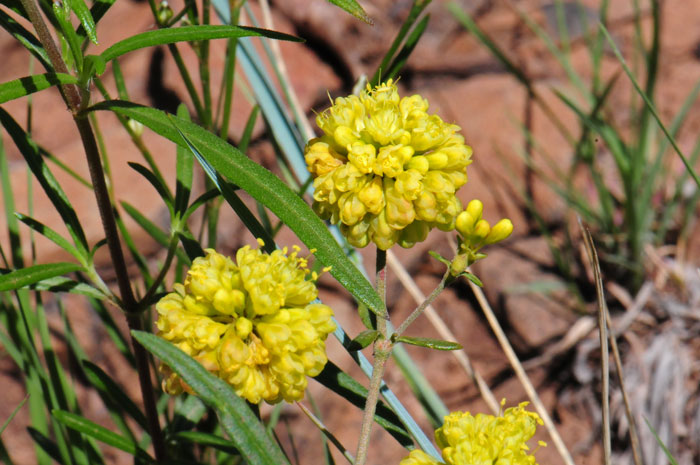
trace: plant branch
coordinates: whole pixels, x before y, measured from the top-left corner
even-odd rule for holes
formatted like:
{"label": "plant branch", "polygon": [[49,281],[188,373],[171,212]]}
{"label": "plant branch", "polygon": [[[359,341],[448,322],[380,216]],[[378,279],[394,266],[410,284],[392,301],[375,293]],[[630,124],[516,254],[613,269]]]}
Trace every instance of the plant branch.
{"label": "plant branch", "polygon": [[426,310],[444,289],[447,281],[450,276],[450,270],[448,268],[437,287],[432,292],[406,319],[395,331],[392,337],[399,337],[408,327],[411,324]]}
{"label": "plant branch", "polygon": [[388,313],[386,309],[386,252],[377,248],[376,265],[376,279],[375,284],[377,292],[384,303],[383,314],[377,316],[377,329],[381,334],[380,338],[374,344],[374,363],[364,410],[357,452],[355,461],[355,465],[365,465],[367,458],[370,435],[380,391],[385,365],[391,354],[393,345],[388,337],[387,328]]}

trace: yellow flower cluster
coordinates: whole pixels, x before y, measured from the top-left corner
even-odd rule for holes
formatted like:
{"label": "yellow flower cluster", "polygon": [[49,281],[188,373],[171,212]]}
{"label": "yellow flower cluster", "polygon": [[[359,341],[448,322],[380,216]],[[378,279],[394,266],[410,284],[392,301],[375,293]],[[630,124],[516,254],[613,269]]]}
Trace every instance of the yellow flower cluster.
{"label": "yellow flower cluster", "polygon": [[396,243],[404,247],[410,247],[425,238],[431,228],[453,230],[461,205],[454,192],[467,182],[466,166],[470,163],[472,149],[465,144],[457,126],[445,123],[439,116],[428,114],[428,101],[418,95],[400,98],[395,84],[390,80],[373,88],[369,87],[358,96],[338,97],[330,108],[319,114],[316,120],[324,135],[309,141],[305,150],[306,163],[314,178],[314,210],[323,218],[340,225],[340,229],[351,244],[362,248],[372,241],[381,249],[386,250]]}
{"label": "yellow flower cluster", "polygon": [[456,259],[452,262],[451,271],[453,275],[457,275],[465,270],[469,266],[486,255],[478,252],[483,246],[499,242],[509,237],[513,230],[513,225],[510,219],[501,219],[492,227],[486,220],[482,218],[483,208],[482,202],[478,200],[472,200],[462,212],[457,216],[455,229],[459,232],[459,248]]}
{"label": "yellow flower cluster", "polygon": [[[236,263],[211,249],[206,249],[206,256],[195,259],[184,284],[174,284],[174,291],[161,299],[156,306],[159,316],[157,321],[158,335],[169,341],[200,362],[205,368],[233,386],[237,394],[253,403],[302,400],[308,376],[317,376],[327,363],[324,340],[336,328],[331,318],[333,312],[328,306],[312,302],[318,294],[314,281],[318,276],[313,272],[310,281],[306,258],[298,257],[298,246],[289,256],[286,248],[269,254],[245,246],[236,253]],[[170,394],[178,394],[190,388],[168,367],[162,364],[160,370],[164,374],[163,389]]]}
{"label": "yellow flower cluster", "polygon": [[[399,465],[536,465],[535,457],[528,453],[529,449],[526,443],[535,433],[537,424],[544,424],[536,413],[527,411],[523,408],[529,403],[524,402],[515,407],[508,408],[501,416],[478,414],[474,417],[468,412],[455,412],[445,417],[445,423],[435,433],[436,441],[442,452],[443,462],[438,461],[420,450],[413,450]],[[540,440],[540,446],[547,445]]]}

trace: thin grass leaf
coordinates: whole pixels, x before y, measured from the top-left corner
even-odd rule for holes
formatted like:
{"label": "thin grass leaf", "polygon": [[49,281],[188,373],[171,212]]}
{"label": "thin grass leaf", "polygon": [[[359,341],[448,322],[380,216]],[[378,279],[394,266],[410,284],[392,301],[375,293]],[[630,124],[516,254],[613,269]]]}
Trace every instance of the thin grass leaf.
{"label": "thin grass leaf", "polygon": [[[324,386],[347,400],[360,409],[364,409],[368,390],[361,384],[330,361],[326,365],[321,373],[314,378],[317,381]],[[377,406],[376,412],[374,418],[376,423],[382,427],[404,447],[408,448],[413,447],[414,443],[409,433],[402,425],[400,420],[392,410],[386,406],[385,402],[380,401]]]}
{"label": "thin grass leaf", "polygon": [[221,193],[224,198],[232,208],[244,224],[255,237],[264,240],[264,249],[271,253],[276,248],[274,239],[265,228],[261,224],[236,193],[233,186],[220,176],[193,144],[190,139],[177,129],[185,141],[189,149],[195,156],[207,175]]}
{"label": "thin grass leaf", "polygon": [[129,52],[142,48],[160,45],[172,44],[178,42],[189,42],[227,38],[255,36],[297,42],[304,42],[301,38],[279,32],[256,28],[241,26],[204,25],[198,26],[187,26],[149,31],[138,34],[118,42],[102,52],[100,56],[107,62]]}
{"label": "thin grass leaf", "polygon": [[15,213],[15,216],[26,225],[35,231],[41,234],[77,259],[84,266],[86,266],[86,257],[79,252],[77,248],[51,228],[32,218],[20,213]]}
{"label": "thin grass leaf", "polygon": [[39,149],[32,139],[4,109],[0,108],[0,121],[12,138],[15,144],[23,156],[27,164],[58,212],[62,218],[79,251],[86,254],[88,249],[86,236],[75,212],[67,196],[42,159]]}
{"label": "thin grass leaf", "polygon": [[426,15],[415,27],[411,32],[404,45],[387,70],[386,76],[382,76],[382,80],[386,80],[395,78],[403,68],[418,42],[424,33],[430,19],[430,15]]}
{"label": "thin grass leaf", "polygon": [[209,433],[194,431],[182,431],[170,436],[174,439],[188,443],[211,447],[229,454],[233,454],[238,455],[238,450],[231,441]]}
{"label": "thin grass leaf", "polygon": [[474,21],[469,14],[465,12],[457,2],[453,1],[447,5],[448,11],[471,33],[485,46],[490,50],[493,55],[497,58],[510,74],[511,74],[517,79],[529,90],[533,87],[530,80],[520,68],[510,60],[502,49],[489,37],[485,33]]}
{"label": "thin grass leaf", "polygon": [[358,4],[355,0],[326,0],[331,3],[341,8],[355,17],[361,20],[370,25],[374,25],[372,19],[367,15],[362,6]]}
{"label": "thin grass leaf", "polygon": [[[192,188],[193,170],[193,160],[192,153],[185,148],[178,145],[176,148],[176,185],[174,207],[176,212],[181,215],[186,212]],[[189,114],[185,105],[181,104],[178,108],[177,113],[178,117],[185,119],[189,119]]]}
{"label": "thin grass leaf", "polygon": [[30,289],[40,291],[48,291],[54,293],[62,293],[62,292],[82,295],[99,299],[107,299],[104,293],[95,287],[61,276],[45,279],[28,286]]}
{"label": "thin grass leaf", "polygon": [[[95,0],[89,10],[89,14],[93,22],[93,26],[97,24],[107,12],[116,1],[117,0]],[[82,23],[81,23],[76,32],[82,39],[87,36],[86,31]],[[97,43],[95,38],[94,43]]]}
{"label": "thin grass leaf", "polygon": [[52,2],[53,16],[57,23],[56,29],[63,44],[67,44],[69,53],[63,53],[63,58],[69,68],[75,66],[79,73],[83,71],[83,62],[84,58],[81,46],[81,41],[76,33],[72,24],[70,14],[71,10],[68,1],[64,2]]}
{"label": "thin grass leaf", "polygon": [[82,367],[91,385],[107,399],[109,399],[113,407],[117,408],[118,411],[127,413],[132,419],[136,421],[143,430],[148,431],[147,421],[143,413],[139,408],[126,394],[123,388],[116,383],[113,379],[98,366],[84,358],[81,362]]}
{"label": "thin grass leaf", "polygon": [[[167,248],[170,241],[169,235],[147,218],[134,207],[126,202],[122,200],[121,205],[129,216],[140,226],[154,239],[161,245]],[[176,252],[177,257],[186,263],[190,260],[181,249],[177,249]]]}
{"label": "thin grass leaf", "polygon": [[[76,15],[80,21],[82,27],[89,39],[96,45],[98,44],[96,33],[96,25],[91,13],[87,6],[83,0],[66,0],[71,9]],[[75,36],[78,36],[77,32]]]}
{"label": "thin grass leaf", "polygon": [[55,73],[43,73],[45,74],[33,75],[21,78],[0,84],[0,104],[38,92],[56,85],[71,84],[77,83],[77,79],[69,74]]}
{"label": "thin grass leaf", "polygon": [[8,272],[0,270],[0,285],[0,292],[18,289],[52,277],[58,276],[83,269],[81,265],[65,262],[57,262],[59,263],[41,264],[32,266]]}
{"label": "thin grass leaf", "polygon": [[255,163],[223,140],[192,123],[172,117],[168,118],[163,112],[124,102],[112,102],[99,103],[93,109],[108,109],[134,118],[161,135],[179,144],[185,143],[171,123],[176,121],[180,131],[187,136],[216,171],[229,179],[268,208],[296,233],[309,249],[316,249],[316,256],[326,266],[331,266],[331,274],[360,301],[365,303],[373,312],[384,313],[384,304],[368,281],[348,259],[325,225],[303,200],[302,200],[273,174],[261,166]]}
{"label": "thin grass leaf", "polygon": [[152,462],[153,460],[148,453],[139,447],[136,443],[85,418],[67,411],[58,409],[54,409],[51,414],[61,423],[69,428],[93,438],[106,444],[133,455],[139,459]]}
{"label": "thin grass leaf", "polygon": [[171,212],[172,211],[173,205],[173,198],[169,188],[158,179],[154,173],[144,166],[135,162],[128,162],[129,166],[144,177],[155,189],[166,204]]}
{"label": "thin grass leaf", "polygon": [[645,415],[644,419],[648,427],[652,433],[660,447],[661,447],[668,459],[671,465],[678,465],[678,463],[673,456],[671,452],[658,435],[656,431],[646,416]]}
{"label": "thin grass leaf", "polygon": [[[462,349],[461,345],[455,342],[441,340],[430,338],[400,336],[395,339],[398,342],[438,350],[449,351]],[[477,284],[481,287],[483,285]]]}
{"label": "thin grass leaf", "polygon": [[28,395],[26,395],[19,404],[15,407],[9,416],[5,421],[0,428],[0,435],[1,435],[16,415],[26,402],[28,399]]}
{"label": "thin grass leaf", "polygon": [[31,426],[27,427],[27,431],[34,441],[36,446],[38,446],[49,458],[53,460],[53,463],[66,463],[66,461],[55,442],[42,433],[37,429]]}
{"label": "thin grass leaf", "polygon": [[619,49],[603,24],[601,22],[600,28],[616,56],[620,62],[625,72],[629,78],[638,94],[642,97],[649,111],[652,115],[668,140],[683,163],[686,169],[700,189],[700,179],[675,141],[661,120],[650,97],[642,90],[627,64]]}
{"label": "thin grass leaf", "polygon": [[179,349],[168,342],[150,333],[136,331],[132,331],[132,336],[148,350],[173,369],[204,402],[217,411],[221,424],[249,465],[283,465],[289,463],[284,454],[276,443],[271,440],[260,421],[251,410],[246,401],[237,396],[231,387],[227,383],[210,373],[200,364]]}
{"label": "thin grass leaf", "polygon": [[[2,137],[0,137],[0,181],[2,192],[8,231],[10,250],[13,268],[23,268],[24,265],[18,219],[13,213],[15,210],[14,195],[10,178],[10,171],[7,154],[5,153]],[[9,267],[9,263],[4,264]]]}
{"label": "thin grass leaf", "polygon": [[53,67],[50,62],[48,55],[38,39],[30,32],[10,16],[4,11],[4,10],[0,10],[0,27],[4,28],[7,31],[17,40],[38,60],[47,71],[53,71]]}
{"label": "thin grass leaf", "polygon": [[375,86],[379,83],[380,79],[385,80],[385,76],[386,70],[390,68],[389,64],[391,62],[404,39],[411,29],[420,15],[431,2],[433,0],[414,0],[410,11],[406,19],[402,25],[398,33],[382,60],[375,73],[369,82],[370,86]]}

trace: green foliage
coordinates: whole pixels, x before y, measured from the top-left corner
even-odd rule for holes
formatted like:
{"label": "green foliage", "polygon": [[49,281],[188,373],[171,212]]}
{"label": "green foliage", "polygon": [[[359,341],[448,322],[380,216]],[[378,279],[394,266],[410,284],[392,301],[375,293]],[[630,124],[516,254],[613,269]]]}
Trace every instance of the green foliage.
{"label": "green foliage", "polygon": [[[557,32],[553,37],[530,15],[516,7],[514,10],[562,68],[568,79],[567,85],[551,89],[578,119],[580,128],[572,133],[565,128],[535,87],[525,67],[515,61],[454,1],[447,7],[455,17],[525,89],[531,103],[538,106],[569,144],[572,155],[570,165],[562,171],[532,132],[528,122],[520,122],[527,147],[523,154],[528,169],[566,203],[597,235],[601,258],[606,274],[634,291],[641,284],[645,271],[645,246],[660,246],[677,239],[687,237],[693,222],[684,212],[695,211],[699,196],[684,197],[677,194],[689,176],[700,187],[700,180],[695,170],[700,142],[698,138],[692,155],[686,156],[675,142],[688,110],[697,99],[700,83],[689,93],[672,124],[666,126],[659,116],[655,101],[659,58],[661,51],[661,2],[651,2],[649,38],[645,41],[638,2],[633,2],[634,45],[625,60],[606,27],[609,2],[602,2],[597,13],[600,23],[589,21],[587,8],[582,5],[565,13],[563,1],[554,2],[557,19]],[[521,189],[523,201],[538,228],[549,242],[551,252],[562,275],[576,285],[586,281],[581,275],[583,268],[576,244],[578,226],[574,223],[564,225],[563,240],[553,241],[553,225],[546,224],[526,186]],[[611,96],[622,72],[632,83],[635,91],[628,110],[632,118],[627,128],[619,127],[613,118]],[[583,31],[582,38],[589,55],[592,67],[588,83],[572,65],[569,25],[577,21]],[[603,57],[606,49],[614,52],[620,70],[603,81]],[[666,154],[669,144],[686,167],[686,172],[680,177],[669,170]],[[613,162],[614,176],[603,165],[608,154]],[[571,19],[564,16],[578,10]],[[579,182],[585,172],[585,185]],[[628,60],[638,65],[630,68]]]}

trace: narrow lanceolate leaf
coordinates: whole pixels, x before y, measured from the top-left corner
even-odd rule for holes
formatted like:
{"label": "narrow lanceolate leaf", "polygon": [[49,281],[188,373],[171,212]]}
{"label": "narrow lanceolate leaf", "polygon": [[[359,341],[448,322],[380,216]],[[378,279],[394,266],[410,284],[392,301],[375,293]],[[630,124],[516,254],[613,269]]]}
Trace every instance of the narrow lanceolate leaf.
{"label": "narrow lanceolate leaf", "polygon": [[0,84],[0,104],[46,89],[55,85],[66,84],[73,84],[77,82],[77,79],[71,75],[59,73],[44,73],[46,74],[33,75],[21,78]]}
{"label": "narrow lanceolate leaf", "polygon": [[[294,231],[309,249],[316,249],[316,256],[324,266],[331,266],[331,274],[361,302],[365,303],[375,313],[384,314],[384,304],[369,282],[352,263],[329,232],[328,228],[302,199],[271,172],[254,162],[228,143],[191,122],[167,115],[161,111],[127,102],[109,101],[94,105],[93,110],[110,110],[137,120],[157,133],[181,145],[187,145],[178,133],[178,129],[185,135],[214,169],[268,208],[290,228]],[[177,123],[177,128],[173,127],[173,122]]]}
{"label": "narrow lanceolate leaf", "polygon": [[188,26],[148,31],[125,39],[111,46],[100,55],[105,61],[109,61],[131,51],[147,47],[169,44],[183,41],[187,42],[216,39],[244,37],[249,36],[267,37],[272,39],[302,42],[303,40],[294,36],[275,31],[258,28],[239,26],[200,25],[202,26]]}
{"label": "narrow lanceolate leaf", "polygon": [[439,350],[456,350],[463,349],[461,345],[455,342],[441,340],[429,338],[401,336],[395,338],[395,341],[418,346]]}
{"label": "narrow lanceolate leaf", "polygon": [[96,35],[96,26],[91,13],[87,6],[83,0],[67,0],[71,10],[75,13],[88,37],[96,46],[98,43]]}
{"label": "narrow lanceolate leaf", "polygon": [[380,335],[379,331],[373,329],[369,330],[366,330],[362,332],[356,337],[352,340],[348,348],[350,350],[360,350],[365,348],[377,340]]}
{"label": "narrow lanceolate leaf", "polygon": [[29,286],[30,289],[42,291],[48,291],[54,293],[64,292],[82,295],[99,299],[105,299],[106,297],[104,293],[97,289],[87,284],[83,283],[61,276],[57,276],[48,279],[44,279]]}
{"label": "narrow lanceolate leaf", "polygon": [[57,263],[41,264],[21,269],[6,272],[0,276],[0,292],[18,289],[46,279],[76,271],[81,270],[81,266],[73,263],[63,262]]}
{"label": "narrow lanceolate leaf", "polygon": [[227,383],[210,373],[199,363],[170,343],[152,334],[138,331],[132,331],[133,337],[146,348],[174,370],[205,403],[217,411],[222,426],[246,462],[251,465],[284,465],[289,463],[279,447],[266,432],[262,424],[244,400],[238,396]]}
{"label": "narrow lanceolate leaf", "polygon": [[41,234],[72,255],[82,263],[85,257],[66,239],[49,227],[30,217],[19,213],[15,213],[15,216],[21,221],[32,229]]}
{"label": "narrow lanceolate leaf", "polygon": [[354,16],[370,25],[374,24],[372,20],[366,13],[360,4],[359,4],[354,0],[327,0],[331,3],[341,8]]}
{"label": "narrow lanceolate leaf", "polygon": [[70,428],[130,454],[146,460],[153,461],[151,457],[133,441],[107,429],[81,416],[59,409],[54,409],[52,412],[53,416],[61,423]]}

